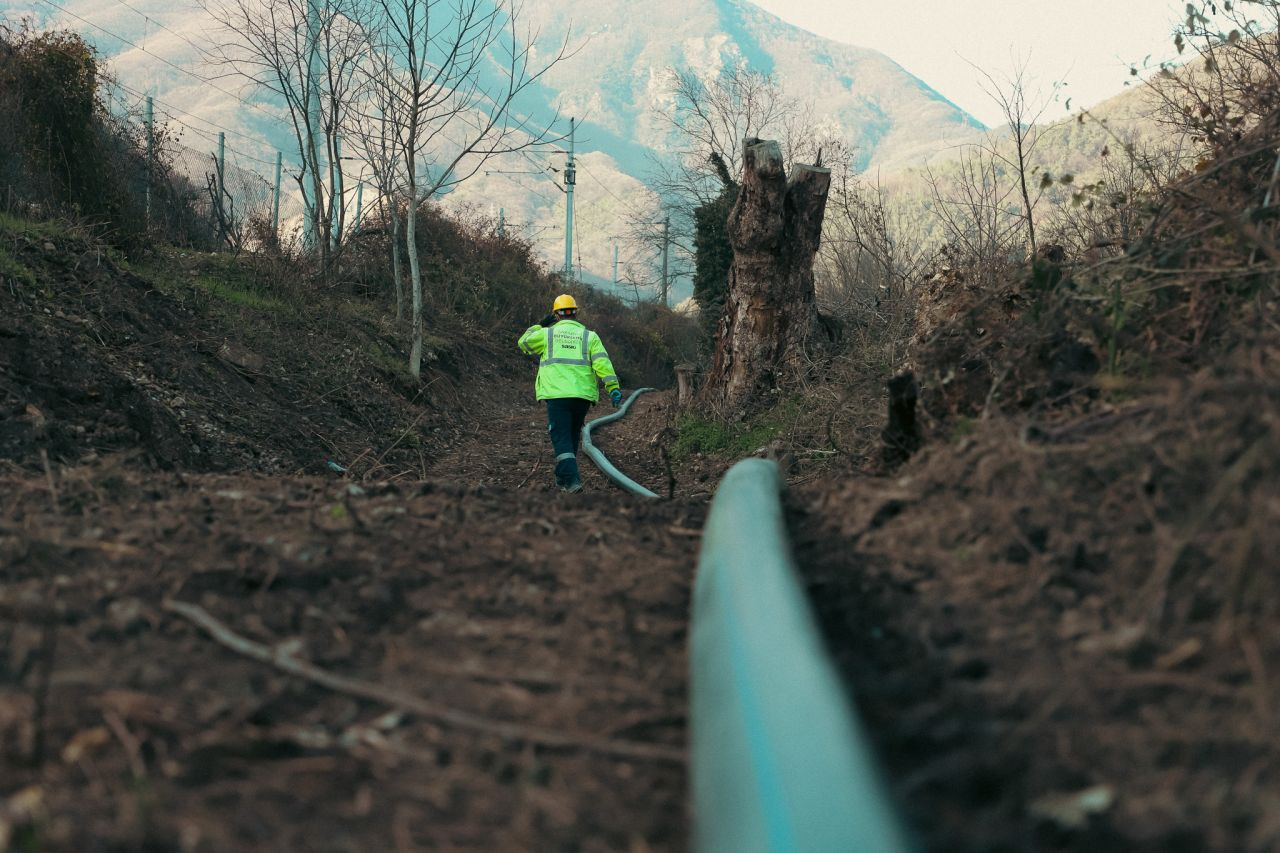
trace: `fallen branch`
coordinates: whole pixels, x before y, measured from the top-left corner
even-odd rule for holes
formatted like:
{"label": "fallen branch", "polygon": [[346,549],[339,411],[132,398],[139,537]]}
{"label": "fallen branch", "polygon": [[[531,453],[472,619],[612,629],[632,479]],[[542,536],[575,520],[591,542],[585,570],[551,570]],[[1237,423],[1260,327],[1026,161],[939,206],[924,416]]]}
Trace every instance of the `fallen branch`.
{"label": "fallen branch", "polygon": [[538,471],[541,466],[541,461],[537,461],[529,472],[516,488],[521,490],[537,470]]}
{"label": "fallen branch", "polygon": [[296,657],[239,636],[200,607],[183,602],[167,601],[162,608],[194,623],[218,643],[239,654],[259,661],[333,691],[384,704],[429,720],[463,729],[554,748],[575,748],[615,757],[685,764],[686,757],[683,749],[653,744],[616,740],[583,733],[561,733],[516,723],[491,720],[469,712],[444,706],[419,697],[331,673]]}

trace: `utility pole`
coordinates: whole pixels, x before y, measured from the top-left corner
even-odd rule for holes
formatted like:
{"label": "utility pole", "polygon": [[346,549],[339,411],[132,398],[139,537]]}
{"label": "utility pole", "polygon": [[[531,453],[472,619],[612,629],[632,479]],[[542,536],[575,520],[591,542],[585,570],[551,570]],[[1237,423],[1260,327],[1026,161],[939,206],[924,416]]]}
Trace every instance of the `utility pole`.
{"label": "utility pole", "polygon": [[499,213],[497,229],[498,236],[501,237],[505,236],[505,208],[500,208]]}
{"label": "utility pole", "polygon": [[662,273],[661,291],[661,303],[664,307],[668,307],[669,284],[668,275],[669,245],[669,232],[670,216],[668,215],[664,218],[663,225]]}
{"label": "utility pole", "polygon": [[573,221],[574,209],[574,188],[576,181],[576,171],[574,157],[574,133],[575,119],[571,117],[570,122],[569,144],[564,179],[566,194],[566,230],[564,272],[565,280],[571,279],[573,271],[572,262]]}
{"label": "utility pole", "polygon": [[341,243],[341,232],[345,199],[345,190],[342,169],[342,140],[341,135],[334,135],[334,159],[330,166],[330,196],[332,245],[336,246]]}
{"label": "utility pole", "polygon": [[362,214],[363,192],[364,182],[362,179],[358,184],[356,198],[356,208],[353,226],[353,233],[359,229]]}
{"label": "utility pole", "polygon": [[147,180],[145,194],[145,204],[146,226],[150,229],[152,218],[152,185],[154,177],[154,124],[153,101],[152,96],[148,95],[145,100],[146,153],[147,159]]}
{"label": "utility pole", "polygon": [[221,206],[225,191],[225,132],[219,132],[218,137],[217,161],[216,161],[218,201],[219,206]]}
{"label": "utility pole", "polygon": [[613,249],[613,284],[616,291],[618,282],[618,270],[619,264],[618,245],[615,241]]}
{"label": "utility pole", "polygon": [[281,190],[282,166],[282,152],[278,151],[276,160],[273,199],[273,227],[272,232],[274,237],[278,240],[280,202]]}

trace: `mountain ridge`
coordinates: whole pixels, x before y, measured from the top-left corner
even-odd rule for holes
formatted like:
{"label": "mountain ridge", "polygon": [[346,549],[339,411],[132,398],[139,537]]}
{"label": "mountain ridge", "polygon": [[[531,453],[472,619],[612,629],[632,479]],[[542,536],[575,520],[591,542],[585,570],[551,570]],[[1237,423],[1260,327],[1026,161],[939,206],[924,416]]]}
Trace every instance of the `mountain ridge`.
{"label": "mountain ridge", "polygon": [[[881,52],[830,40],[789,24],[745,0],[657,0],[641,9],[632,4],[580,4],[566,0],[549,0],[524,8],[528,23],[542,34],[545,50],[566,32],[588,36],[575,56],[548,72],[539,89],[541,108],[579,117],[579,154],[588,166],[578,188],[578,251],[586,268],[606,278],[612,264],[613,246],[637,211],[658,211],[659,201],[643,185],[653,157],[671,156],[670,131],[655,114],[671,101],[664,78],[671,67],[712,74],[734,62],[777,77],[786,98],[813,103],[815,120],[838,129],[853,144],[856,168],[888,168],[913,161],[983,129],[980,123]],[[128,6],[109,6],[90,0],[68,0],[62,5],[73,18],[51,11],[36,22],[70,26],[97,43],[121,82],[136,92],[153,91],[159,113],[189,127],[197,147],[207,146],[215,128],[225,128],[244,164],[266,176],[276,148],[291,154],[288,136],[265,116],[242,105],[262,98],[225,80],[215,87],[195,78],[213,76],[191,44],[217,38],[207,14],[197,8],[182,12],[162,0],[136,0]],[[480,174],[452,194],[449,204],[469,204],[494,217],[503,209],[508,222],[522,224],[553,267],[563,256],[563,231],[553,233],[564,220],[564,198],[539,177],[516,180],[497,174]],[[531,169],[525,158],[509,158],[486,168],[492,173]],[[30,15],[33,8],[16,0],[0,0],[0,13]],[[635,268],[649,263],[642,250],[632,248],[626,260]],[[535,156],[541,166],[559,166],[559,156]],[[130,40],[136,48],[105,35],[104,30]],[[262,138],[258,147],[245,137]]]}

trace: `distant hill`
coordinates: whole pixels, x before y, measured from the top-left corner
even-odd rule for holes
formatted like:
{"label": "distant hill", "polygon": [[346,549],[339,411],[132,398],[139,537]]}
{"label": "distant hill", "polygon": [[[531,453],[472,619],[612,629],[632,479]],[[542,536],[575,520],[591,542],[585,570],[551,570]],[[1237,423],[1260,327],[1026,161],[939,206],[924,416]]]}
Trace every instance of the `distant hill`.
{"label": "distant hill", "polygon": [[[1047,212],[1051,204],[1069,202],[1073,191],[1098,179],[1106,157],[1125,157],[1124,144],[1132,141],[1141,148],[1177,149],[1182,142],[1160,119],[1161,101],[1149,83],[1137,81],[1132,88],[1095,106],[1060,117],[1065,108],[1051,104],[1041,125],[1041,136],[1028,162],[1037,182],[1045,172],[1057,179],[1070,174],[1073,184],[1052,188],[1038,209]],[[935,152],[925,163],[914,162],[902,168],[873,169],[866,177],[881,184],[891,195],[913,240],[936,248],[945,238],[939,218],[934,214],[930,179],[945,183],[959,178],[965,143]],[[1011,133],[1008,128],[995,128],[971,138],[966,143],[983,143],[1011,153]]]}

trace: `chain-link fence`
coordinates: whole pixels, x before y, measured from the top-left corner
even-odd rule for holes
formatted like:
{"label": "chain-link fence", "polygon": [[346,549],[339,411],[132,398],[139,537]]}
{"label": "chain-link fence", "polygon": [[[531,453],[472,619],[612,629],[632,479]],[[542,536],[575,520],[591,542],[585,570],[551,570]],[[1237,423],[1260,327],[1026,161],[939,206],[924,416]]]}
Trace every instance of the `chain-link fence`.
{"label": "chain-link fence", "polygon": [[[160,228],[170,232],[169,222],[182,211],[206,225],[209,237],[216,243],[234,249],[299,249],[306,240],[307,204],[297,179],[300,169],[267,143],[235,129],[228,129],[155,100],[148,111],[146,95],[121,87],[112,103],[118,121],[132,125],[143,146],[150,135],[153,160],[149,214]],[[342,190],[348,219],[339,226],[345,231],[352,227],[365,190],[346,175]]]}

